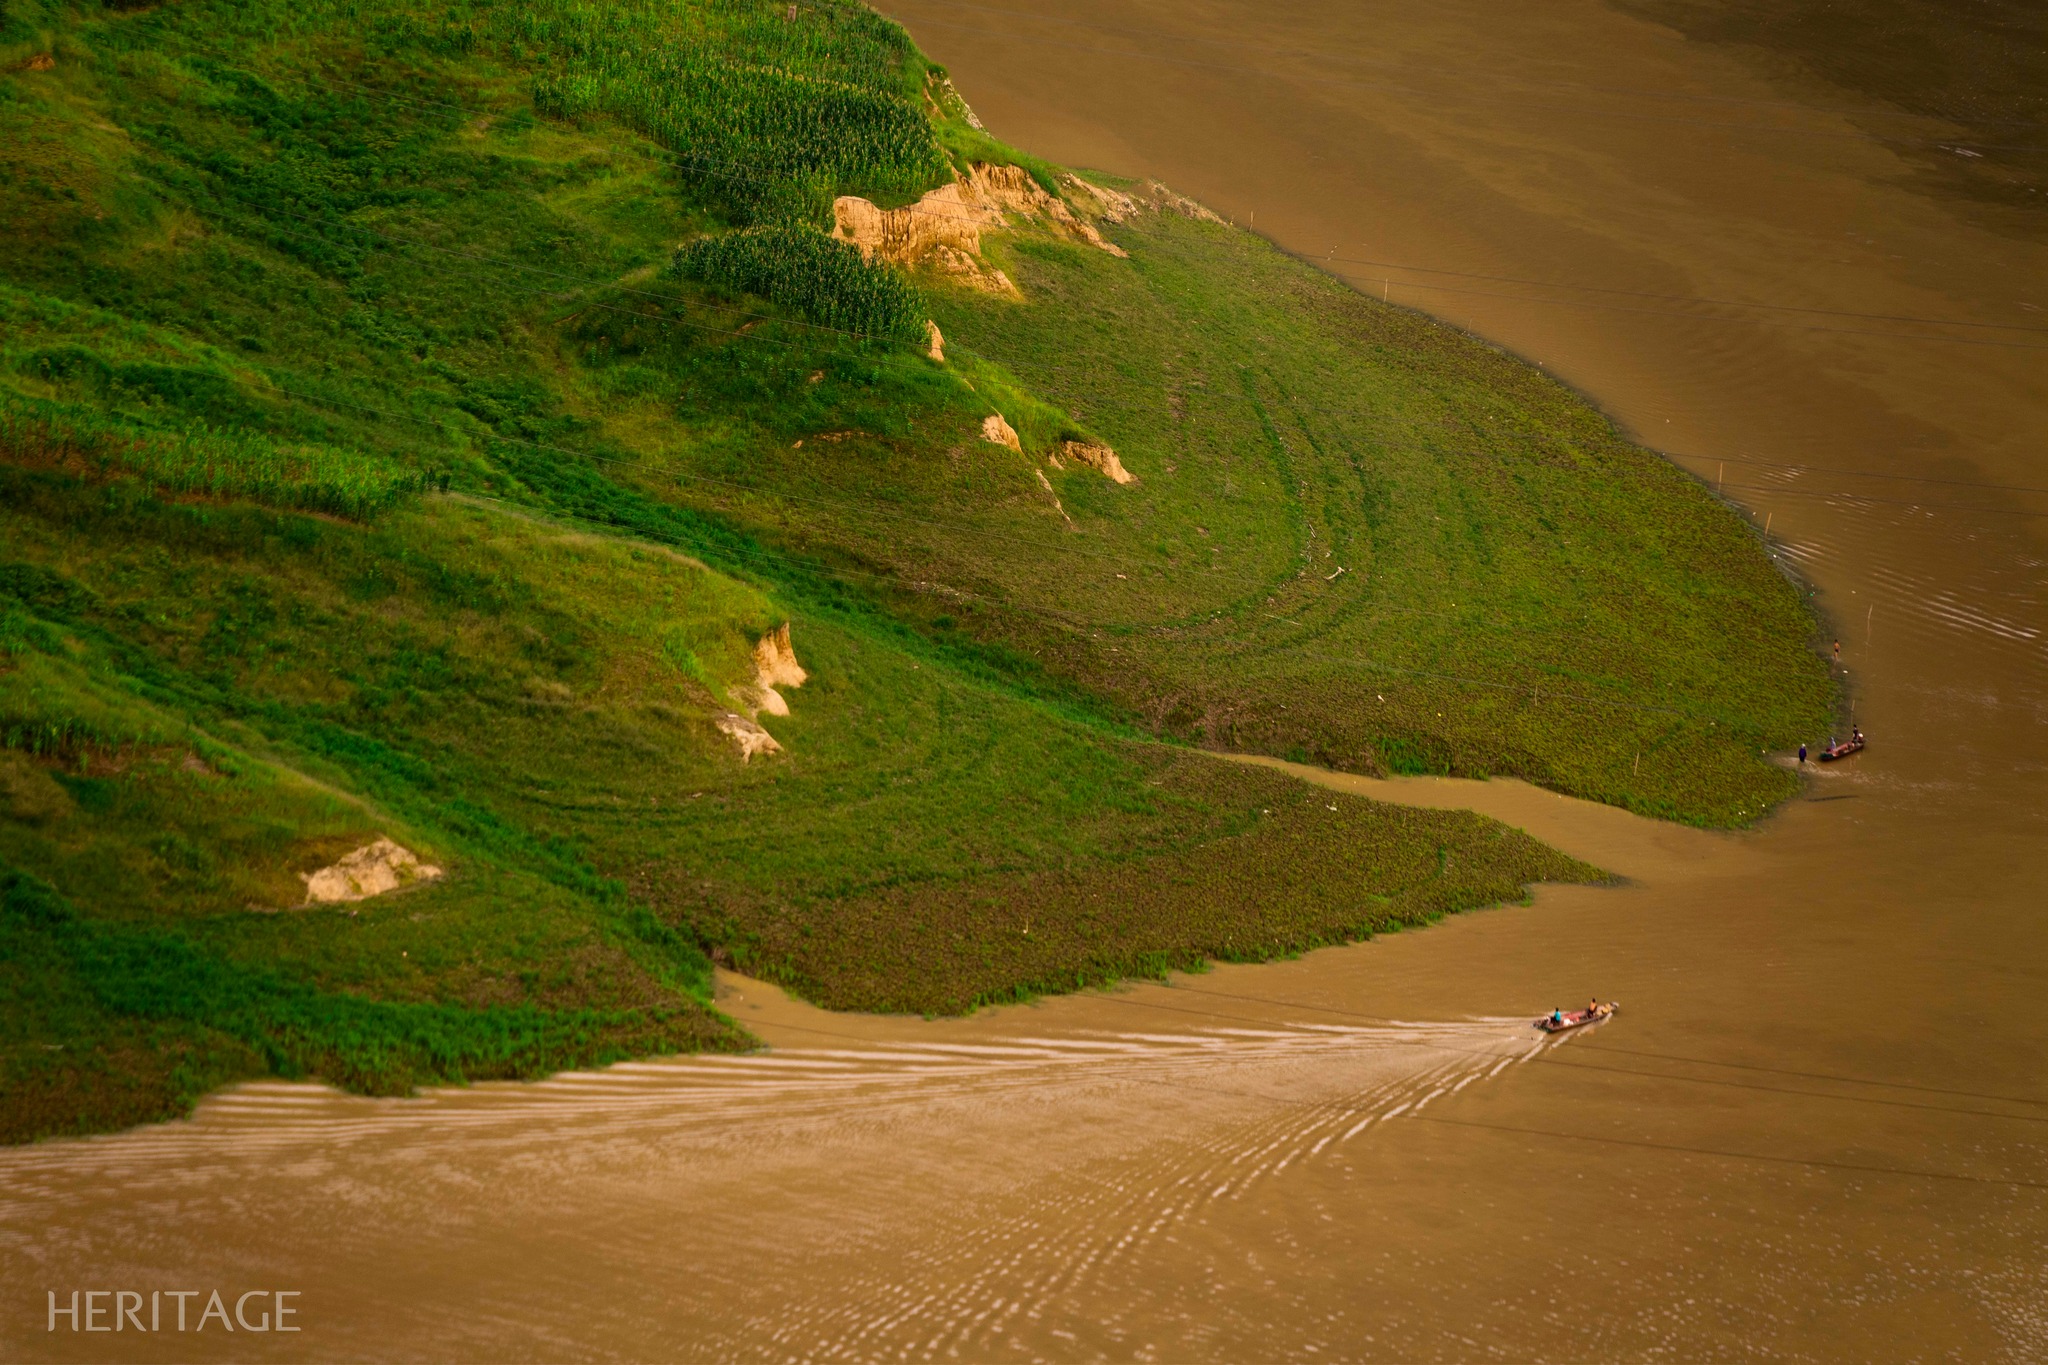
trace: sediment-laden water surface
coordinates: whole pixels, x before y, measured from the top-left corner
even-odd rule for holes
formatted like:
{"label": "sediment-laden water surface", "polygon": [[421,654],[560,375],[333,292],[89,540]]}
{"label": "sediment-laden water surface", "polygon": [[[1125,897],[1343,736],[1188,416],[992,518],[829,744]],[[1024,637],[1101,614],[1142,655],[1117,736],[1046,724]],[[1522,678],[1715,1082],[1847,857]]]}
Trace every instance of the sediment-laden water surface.
{"label": "sediment-laden water surface", "polygon": [[[271,1084],[216,1097],[192,1123],[0,1154],[0,1251],[8,1270],[8,1356],[1025,1358],[2038,1358],[2048,1353],[2048,801],[2048,492],[2048,257],[2030,210],[1929,172],[1981,135],[1885,84],[1918,79],[1873,55],[1855,89],[1828,84],[1791,49],[1716,42],[1584,0],[1539,6],[1043,0],[1027,9],[901,0],[895,10],[999,134],[1052,159],[1162,179],[1375,292],[1447,318],[1543,364],[1746,508],[1831,617],[1870,752],[1813,774],[1806,796],[1754,831],[1725,836],[1660,825],[1508,783],[1344,783],[1402,800],[1477,807],[1627,878],[1300,960],[932,1023],[825,1015],[733,978],[724,1003],[774,1050],[386,1102]],[[299,1290],[299,1336],[47,1335],[41,1288]],[[1597,993],[1624,1003],[1611,1024],[1545,1047],[1524,1020]]]}

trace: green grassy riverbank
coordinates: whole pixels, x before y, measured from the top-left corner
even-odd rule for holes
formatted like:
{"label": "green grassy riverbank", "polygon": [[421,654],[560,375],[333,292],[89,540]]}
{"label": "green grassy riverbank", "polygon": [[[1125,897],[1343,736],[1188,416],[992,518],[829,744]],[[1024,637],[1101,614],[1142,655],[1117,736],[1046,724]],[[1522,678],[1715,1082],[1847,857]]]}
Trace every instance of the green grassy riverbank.
{"label": "green grassy riverbank", "polygon": [[[1662,817],[1720,826],[1755,820],[1793,785],[1763,754],[1824,727],[1833,697],[1805,607],[1737,517],[1535,370],[1418,316],[1364,299],[1154,186],[1086,185],[995,142],[897,27],[856,6],[464,0],[144,5],[5,0],[0,41],[0,1138],[19,1141],[170,1116],[235,1078],[311,1075],[372,1094],[752,1041],[710,1006],[713,961],[777,980],[827,1007],[935,1012],[1349,940],[1601,873],[1488,820],[1338,797],[1198,752],[1239,748],[1367,771],[1511,774]],[[971,253],[894,263],[830,237],[838,195],[890,208],[1004,166],[1014,203]],[[438,872],[366,899],[314,901],[308,876],[388,839]]]}

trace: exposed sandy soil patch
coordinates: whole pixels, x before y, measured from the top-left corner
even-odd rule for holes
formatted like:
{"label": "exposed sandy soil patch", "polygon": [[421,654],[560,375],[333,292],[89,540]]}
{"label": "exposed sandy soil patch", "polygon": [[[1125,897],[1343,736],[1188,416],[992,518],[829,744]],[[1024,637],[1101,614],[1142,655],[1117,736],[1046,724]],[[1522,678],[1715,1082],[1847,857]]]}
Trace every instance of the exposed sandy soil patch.
{"label": "exposed sandy soil patch", "polygon": [[716,720],[715,724],[719,731],[731,737],[738,748],[743,762],[747,762],[758,753],[782,753],[782,746],[755,720],[737,713],[728,713]]}
{"label": "exposed sandy soil patch", "polygon": [[1140,206],[1132,196],[1118,191],[1095,185],[1077,176],[1067,175],[1063,181],[1070,191],[1086,195],[1094,205],[1100,217],[1113,224],[1127,221],[1140,211]]}
{"label": "exposed sandy soil patch", "polygon": [[809,675],[796,658],[791,644],[789,623],[785,623],[758,640],[754,651],[755,675],[751,682],[737,689],[747,705],[748,715],[730,711],[713,722],[718,730],[733,740],[744,762],[758,754],[782,752],[782,746],[756,719],[762,713],[783,717],[790,714],[789,705],[778,688],[803,686]]}
{"label": "exposed sandy soil patch", "polygon": [[[1064,199],[1045,190],[1022,167],[975,165],[964,178],[930,191],[914,205],[886,210],[863,198],[845,195],[835,200],[833,236],[858,246],[866,256],[898,265],[931,270],[974,288],[1003,295],[1019,296],[1013,280],[982,258],[982,232],[1011,226],[1013,218],[1037,221],[1109,254],[1124,257],[1123,249],[1106,240],[1094,225],[1077,215]],[[1139,209],[1132,197],[1076,181],[1109,222],[1122,221]]]}
{"label": "exposed sandy soil patch", "polygon": [[356,901],[380,895],[420,882],[436,880],[444,875],[440,867],[422,862],[416,854],[385,837],[344,855],[332,865],[300,875],[307,888],[306,905]]}
{"label": "exposed sandy soil patch", "polygon": [[1021,442],[1016,430],[999,414],[992,414],[984,419],[982,427],[982,438],[985,442],[1005,446],[1021,454]]}
{"label": "exposed sandy soil patch", "polygon": [[1138,480],[1121,463],[1114,449],[1104,444],[1069,440],[1062,443],[1062,452],[1070,459],[1095,469],[1120,485],[1134,484]]}
{"label": "exposed sandy soil patch", "polygon": [[973,288],[1016,297],[1019,292],[1005,273],[981,260],[981,231],[1005,225],[1000,211],[980,200],[969,184],[956,181],[929,192],[913,206],[887,211],[860,197],[843,196],[834,201],[834,236],[857,246],[867,257],[906,267],[930,269]]}
{"label": "exposed sandy soil patch", "polygon": [[967,184],[972,199],[994,211],[996,218],[995,226],[1007,226],[1006,214],[1045,220],[1064,232],[1114,256],[1125,257],[1127,252],[1103,238],[1095,227],[1077,216],[1063,199],[1046,191],[1020,166],[993,166],[976,164],[971,170]]}
{"label": "exposed sandy soil patch", "polygon": [[1224,221],[1221,217],[1197,202],[1173,191],[1161,182],[1153,180],[1141,187],[1142,203],[1147,207],[1162,211],[1172,212],[1194,220],[1219,224]]}
{"label": "exposed sandy soil patch", "polygon": [[776,689],[780,687],[801,687],[809,676],[796,659],[790,641],[790,626],[785,623],[776,630],[765,634],[757,644],[754,653],[756,672],[753,689],[756,710],[779,716],[789,715],[789,705]]}

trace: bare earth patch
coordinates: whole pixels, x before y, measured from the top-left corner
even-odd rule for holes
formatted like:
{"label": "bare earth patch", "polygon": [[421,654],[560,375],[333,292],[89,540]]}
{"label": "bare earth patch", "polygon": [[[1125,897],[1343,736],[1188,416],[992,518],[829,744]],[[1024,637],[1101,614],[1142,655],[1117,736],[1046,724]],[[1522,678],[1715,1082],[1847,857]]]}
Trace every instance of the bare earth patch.
{"label": "bare earth patch", "polygon": [[982,438],[985,442],[1005,446],[1014,451],[1021,453],[1021,441],[1015,429],[999,414],[992,414],[984,419],[982,427]]}
{"label": "bare earth patch", "polygon": [[754,653],[756,675],[753,686],[756,710],[779,716],[789,715],[789,705],[776,689],[780,687],[801,687],[809,676],[796,659],[791,645],[789,624],[785,622],[781,627],[764,635],[757,643]]}
{"label": "bare earth patch", "polygon": [[1114,449],[1105,444],[1069,440],[1063,443],[1062,449],[1068,458],[1097,470],[1121,486],[1137,482],[1136,476],[1130,473],[1121,463]]}
{"label": "bare earth patch", "polygon": [[[888,211],[857,195],[835,199],[833,236],[856,245],[867,257],[906,267],[924,267],[986,292],[1017,297],[1019,292],[1006,273],[982,260],[982,232],[1009,226],[1012,216],[1036,220],[1102,251],[1121,258],[1128,253],[1103,237],[1094,225],[1077,215],[1064,199],[1045,190],[1022,167],[976,164],[964,178],[930,191],[914,205]],[[1136,210],[1130,197],[1075,181],[1112,222]]]}
{"label": "bare earth patch", "polygon": [[729,712],[714,721],[716,728],[735,742],[744,763],[757,754],[782,752],[782,745],[754,718],[763,712],[782,717],[790,714],[789,705],[778,689],[784,687],[801,687],[809,675],[794,655],[788,622],[764,635],[756,644],[754,655],[756,670],[752,683],[738,690],[747,701],[749,714]]}
{"label": "bare earth patch", "polygon": [[327,904],[362,900],[443,876],[442,868],[422,862],[414,853],[385,837],[344,855],[334,864],[300,876],[308,888],[305,904]]}

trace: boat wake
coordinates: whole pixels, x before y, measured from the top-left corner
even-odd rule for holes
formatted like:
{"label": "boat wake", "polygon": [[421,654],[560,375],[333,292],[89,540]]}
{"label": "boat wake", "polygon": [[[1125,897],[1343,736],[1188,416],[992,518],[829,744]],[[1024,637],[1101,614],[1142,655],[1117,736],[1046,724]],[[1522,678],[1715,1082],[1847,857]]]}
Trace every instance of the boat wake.
{"label": "boat wake", "polygon": [[[318,1260],[336,1298],[379,1305],[327,1344],[343,1351],[401,1338],[425,1354],[466,1349],[441,1326],[446,1302],[411,1306],[389,1287],[456,1265],[471,1324],[497,1320],[588,1344],[587,1323],[547,1323],[550,1305],[592,1301],[564,1283],[621,1264],[673,1267],[674,1283],[648,1285],[660,1307],[622,1331],[615,1350],[629,1357],[687,1328],[688,1355],[841,1359],[1003,1355],[1070,1334],[1073,1296],[1116,1302],[1098,1291],[1149,1247],[1308,1164],[1331,1161],[1381,1123],[1414,1114],[1555,1044],[1520,1018],[1364,1025],[1277,1024],[847,1045],[633,1063],[526,1085],[487,1085],[399,1100],[352,1097],[313,1085],[254,1083],[209,1099],[190,1121],[0,1154],[0,1262],[34,1261],[43,1278],[120,1260],[145,1277],[209,1264],[221,1278],[305,1261],[306,1228],[322,1228]],[[1114,1349],[1122,1329],[1096,1316],[1097,1349]]]}

